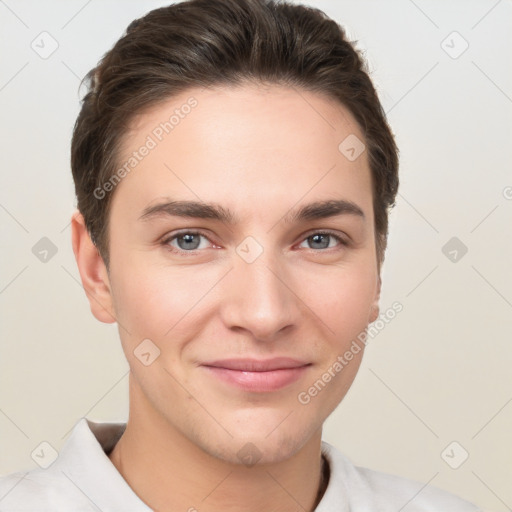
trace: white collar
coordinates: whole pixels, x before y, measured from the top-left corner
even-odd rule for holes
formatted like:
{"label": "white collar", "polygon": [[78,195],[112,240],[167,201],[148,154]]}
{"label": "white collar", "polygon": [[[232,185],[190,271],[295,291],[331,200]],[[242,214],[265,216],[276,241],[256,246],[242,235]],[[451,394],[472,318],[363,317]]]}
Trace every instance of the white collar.
{"label": "white collar", "polygon": [[[107,456],[126,428],[126,423],[97,423],[82,417],[75,425],[71,434],[61,451],[57,460],[48,470],[61,471],[98,507],[103,510],[129,510],[135,512],[150,512],[151,510],[134,492]],[[356,506],[355,510],[375,510],[371,491],[354,466],[341,452],[326,442],[322,440],[322,451],[329,465],[330,476],[326,491],[314,512],[347,512]],[[354,496],[360,497],[357,504],[353,502]],[[346,478],[350,483],[350,491],[345,484]]]}

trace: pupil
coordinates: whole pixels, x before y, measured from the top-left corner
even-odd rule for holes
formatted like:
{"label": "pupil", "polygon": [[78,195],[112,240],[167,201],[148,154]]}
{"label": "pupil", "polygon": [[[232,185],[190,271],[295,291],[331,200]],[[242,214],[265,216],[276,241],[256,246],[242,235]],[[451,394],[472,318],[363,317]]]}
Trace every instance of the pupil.
{"label": "pupil", "polygon": [[[193,238],[197,236],[193,234],[186,234],[181,236],[178,240],[183,240],[186,242],[182,245],[185,245],[185,247],[181,247],[182,244],[179,244],[181,249],[196,249],[198,246],[197,239],[195,245],[194,244]],[[190,243],[191,244],[193,245],[191,247]]]}
{"label": "pupil", "polygon": [[[329,236],[330,235],[317,234],[312,236],[313,242],[314,243],[320,243],[322,247],[323,248],[324,248],[328,247],[328,243],[329,242],[325,243],[327,240]],[[325,239],[324,240],[324,242],[319,242],[317,241],[321,238]]]}

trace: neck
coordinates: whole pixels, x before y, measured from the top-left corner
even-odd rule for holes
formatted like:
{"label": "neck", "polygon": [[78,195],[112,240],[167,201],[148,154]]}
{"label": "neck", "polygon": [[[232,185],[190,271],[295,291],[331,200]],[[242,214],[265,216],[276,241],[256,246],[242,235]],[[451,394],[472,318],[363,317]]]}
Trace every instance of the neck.
{"label": "neck", "polygon": [[265,510],[284,512],[300,510],[307,512],[314,511],[325,491],[328,479],[328,464],[322,467],[321,446],[321,429],[317,430],[301,449],[290,458],[271,464],[247,466],[224,461],[201,449],[144,401],[132,400],[132,386],[130,386],[130,414],[125,431],[108,457],[139,498],[155,511],[176,510],[204,512],[218,510],[227,512],[243,510],[249,512]]}

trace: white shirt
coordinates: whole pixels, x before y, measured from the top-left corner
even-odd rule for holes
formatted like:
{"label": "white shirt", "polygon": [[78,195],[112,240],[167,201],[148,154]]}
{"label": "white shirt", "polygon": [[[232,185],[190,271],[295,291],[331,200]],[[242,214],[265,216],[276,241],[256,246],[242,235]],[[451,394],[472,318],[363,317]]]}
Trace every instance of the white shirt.
{"label": "white shirt", "polygon": [[[38,511],[65,512],[99,511],[106,512],[151,512],[150,508],[135,494],[107,456],[124,431],[126,423],[96,423],[82,417],[75,425],[71,434],[53,463],[45,469],[41,468],[16,472],[0,478],[0,512]],[[325,494],[314,512],[482,512],[476,506],[448,492],[415,481],[353,465],[350,460],[334,447],[323,441],[322,450],[330,466],[330,478]],[[42,448],[41,457],[45,451],[51,447]]]}

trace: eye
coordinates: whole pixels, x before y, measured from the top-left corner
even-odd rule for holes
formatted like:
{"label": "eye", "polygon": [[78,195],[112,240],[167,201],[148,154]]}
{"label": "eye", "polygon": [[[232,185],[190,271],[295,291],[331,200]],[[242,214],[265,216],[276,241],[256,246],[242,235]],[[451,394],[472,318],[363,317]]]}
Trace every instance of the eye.
{"label": "eye", "polygon": [[[201,232],[195,231],[183,231],[172,235],[162,240],[161,244],[173,252],[180,254],[191,253],[203,249],[208,248],[208,244],[212,244],[209,238]],[[337,245],[330,242],[338,242],[338,246],[347,246],[348,244],[342,237],[334,233],[327,231],[319,231],[311,234],[305,238],[301,245],[310,242],[311,247],[305,247],[314,250],[331,249]],[[201,243],[201,239],[206,240],[206,245]]]}
{"label": "eye", "polygon": [[[205,248],[205,246],[201,247],[201,237],[209,242],[209,240],[206,236],[199,232],[193,231],[187,231],[185,232],[177,233],[163,240],[162,244],[169,247],[176,252],[193,252],[193,251]],[[176,241],[176,245],[172,244]]]}
{"label": "eye", "polygon": [[318,249],[329,249],[335,246],[330,244],[331,241],[337,241],[339,245],[345,246],[348,245],[344,239],[338,235],[331,232],[325,231],[320,231],[309,235],[304,241],[303,243],[310,241],[313,247],[308,247],[315,250]]}

